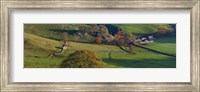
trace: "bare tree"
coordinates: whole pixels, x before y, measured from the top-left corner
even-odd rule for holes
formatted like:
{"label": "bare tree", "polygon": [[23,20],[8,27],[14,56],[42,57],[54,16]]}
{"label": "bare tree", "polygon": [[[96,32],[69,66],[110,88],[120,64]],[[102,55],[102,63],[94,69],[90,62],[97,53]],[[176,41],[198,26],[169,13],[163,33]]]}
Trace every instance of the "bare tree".
{"label": "bare tree", "polygon": [[55,47],[61,49],[59,52],[56,52],[49,55],[49,57],[52,57],[57,56],[61,54],[66,50],[68,49],[69,44],[67,40],[67,33],[63,33],[63,45],[60,47]]}

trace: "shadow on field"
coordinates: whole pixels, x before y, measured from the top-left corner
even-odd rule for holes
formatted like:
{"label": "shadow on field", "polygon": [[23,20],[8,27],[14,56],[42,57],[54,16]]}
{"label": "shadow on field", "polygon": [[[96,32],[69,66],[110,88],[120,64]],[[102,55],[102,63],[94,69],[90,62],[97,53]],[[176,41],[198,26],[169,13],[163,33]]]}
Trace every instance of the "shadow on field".
{"label": "shadow on field", "polygon": [[118,66],[126,67],[131,68],[176,68],[176,58],[166,58],[164,59],[145,59],[137,60],[121,59],[103,59],[103,62],[107,62],[106,63]]}
{"label": "shadow on field", "polygon": [[164,38],[159,38],[155,40],[155,42],[162,43],[169,43],[176,44],[176,37],[162,37]]}
{"label": "shadow on field", "polygon": [[49,29],[50,31],[55,32],[62,33],[66,32],[70,35],[72,35],[78,31],[79,30],[69,30],[57,29]]}

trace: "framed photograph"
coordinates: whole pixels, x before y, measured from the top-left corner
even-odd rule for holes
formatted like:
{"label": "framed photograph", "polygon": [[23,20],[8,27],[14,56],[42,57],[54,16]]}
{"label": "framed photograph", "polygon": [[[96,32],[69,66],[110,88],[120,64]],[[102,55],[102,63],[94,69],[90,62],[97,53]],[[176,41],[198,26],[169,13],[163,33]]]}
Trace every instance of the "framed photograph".
{"label": "framed photograph", "polygon": [[200,91],[200,73],[199,69],[200,61],[199,35],[200,31],[200,0],[158,0],[154,1],[128,0],[127,1],[117,0],[106,1],[102,0],[91,1],[85,0],[72,1],[66,0],[44,0],[40,1],[28,0],[0,0],[1,4],[1,28],[1,63],[1,92],[14,91],[63,91],[143,91],[189,91],[196,92]]}

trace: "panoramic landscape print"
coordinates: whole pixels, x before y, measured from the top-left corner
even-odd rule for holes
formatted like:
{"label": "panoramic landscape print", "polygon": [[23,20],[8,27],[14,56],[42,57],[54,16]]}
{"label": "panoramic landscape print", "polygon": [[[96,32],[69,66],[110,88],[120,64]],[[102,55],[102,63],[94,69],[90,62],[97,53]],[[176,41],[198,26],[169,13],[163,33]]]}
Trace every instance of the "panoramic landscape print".
{"label": "panoramic landscape print", "polygon": [[24,68],[176,68],[176,24],[24,24]]}

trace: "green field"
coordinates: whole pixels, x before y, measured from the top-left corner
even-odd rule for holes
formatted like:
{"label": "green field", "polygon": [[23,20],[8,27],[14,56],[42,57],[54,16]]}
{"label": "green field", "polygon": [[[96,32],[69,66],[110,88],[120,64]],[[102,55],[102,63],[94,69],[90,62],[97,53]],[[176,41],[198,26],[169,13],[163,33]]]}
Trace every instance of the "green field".
{"label": "green field", "polygon": [[168,53],[169,54],[176,55],[176,43],[175,45],[176,41],[176,38],[174,37],[166,37],[164,38],[160,38],[156,39],[154,43],[152,44],[145,45],[144,47],[156,50],[162,52]]}
{"label": "green field", "polygon": [[127,25],[118,25],[119,27],[123,29],[129,31],[127,32],[141,33],[153,33],[157,31],[157,25],[141,24],[143,25],[139,24],[129,24]]}
{"label": "green field", "polygon": [[[24,67],[27,68],[59,68],[61,63],[65,59],[69,56],[69,54],[73,53],[78,50],[85,50],[83,49],[89,50],[95,52],[96,55],[101,58],[105,68],[160,68],[175,68],[176,66],[176,57],[173,57],[153,52],[137,47],[133,47],[133,49],[135,53],[133,54],[127,53],[120,49],[116,46],[112,44],[102,44],[88,43],[89,41],[93,39],[91,38],[85,42],[79,41],[81,42],[73,41],[72,35],[69,35],[69,49],[62,54],[56,57],[48,57],[48,55],[59,50],[56,47],[62,46],[62,42],[57,39],[62,39],[62,32],[49,31],[49,29],[62,29],[66,32],[64,25],[59,24],[55,25],[34,25],[28,24],[30,25],[25,25],[24,40]],[[146,45],[142,46],[144,47],[174,55],[176,55],[176,38],[174,37],[162,37],[164,38],[159,38],[154,41],[156,42]],[[118,26],[122,28],[127,30],[126,31],[132,32],[131,30],[137,30],[133,32],[141,33],[151,33],[156,32],[156,25],[128,25],[130,26],[124,25],[120,25]],[[71,30],[72,29],[77,27],[76,26],[72,26]]]}

